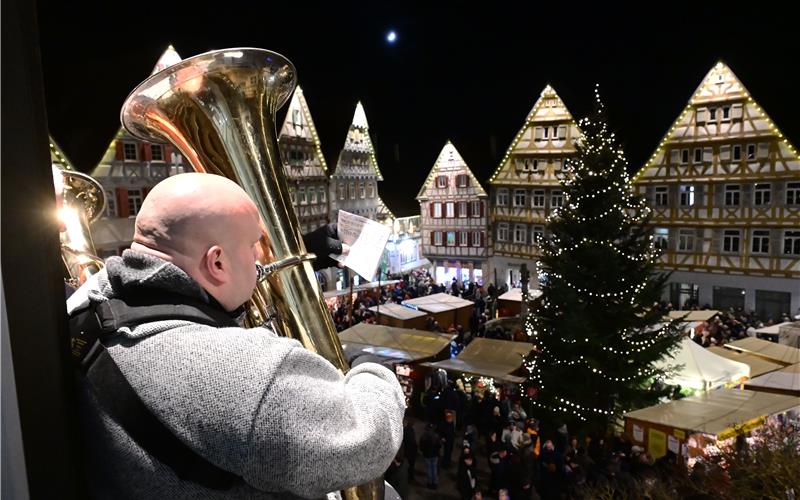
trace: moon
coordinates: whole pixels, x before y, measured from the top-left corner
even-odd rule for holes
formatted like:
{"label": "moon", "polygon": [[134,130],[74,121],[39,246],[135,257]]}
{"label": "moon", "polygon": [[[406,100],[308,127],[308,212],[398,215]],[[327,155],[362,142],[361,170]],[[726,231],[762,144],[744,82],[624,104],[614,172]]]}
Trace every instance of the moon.
{"label": "moon", "polygon": [[392,30],[387,33],[386,38],[387,42],[391,44],[395,43],[396,39],[397,41],[397,36],[396,32]]}

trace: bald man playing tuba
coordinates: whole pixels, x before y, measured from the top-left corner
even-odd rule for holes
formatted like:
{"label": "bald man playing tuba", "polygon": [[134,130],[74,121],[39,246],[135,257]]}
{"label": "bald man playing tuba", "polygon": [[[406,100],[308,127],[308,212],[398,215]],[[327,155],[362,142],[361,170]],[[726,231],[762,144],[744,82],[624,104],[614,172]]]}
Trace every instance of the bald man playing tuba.
{"label": "bald man playing tuba", "polygon": [[136,219],[133,244],[121,257],[108,258],[105,268],[86,282],[67,302],[74,348],[83,350],[81,393],[91,494],[97,498],[185,499],[210,498],[315,498],[382,476],[401,446],[404,395],[392,371],[359,357],[345,376],[325,359],[303,348],[298,341],[277,336],[267,328],[242,329],[243,304],[251,297],[257,278],[258,241],[264,232],[256,205],[236,183],[217,175],[193,173],[170,177],[152,188]]}

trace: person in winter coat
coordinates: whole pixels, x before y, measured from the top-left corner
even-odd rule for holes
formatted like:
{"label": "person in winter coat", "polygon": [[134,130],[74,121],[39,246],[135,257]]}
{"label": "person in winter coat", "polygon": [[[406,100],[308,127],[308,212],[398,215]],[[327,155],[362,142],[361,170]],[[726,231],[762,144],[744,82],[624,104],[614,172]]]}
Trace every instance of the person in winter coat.
{"label": "person in winter coat", "polygon": [[85,282],[67,301],[72,338],[77,347],[82,339],[89,350],[79,388],[81,422],[84,426],[90,494],[95,498],[172,499],[321,497],[331,492],[382,477],[401,445],[405,397],[393,372],[375,363],[355,363],[346,376],[325,359],[290,338],[280,337],[266,327],[242,329],[243,305],[251,297],[257,281],[256,259],[264,257],[259,242],[265,232],[256,205],[236,183],[218,175],[191,173],[169,177],[156,185],[145,199],[136,218],[132,245],[121,257],[108,258],[105,268]]}
{"label": "person in winter coat", "polygon": [[457,475],[457,487],[462,500],[469,500],[472,498],[477,486],[477,480],[476,469],[473,458],[468,448],[464,448],[465,451],[459,461],[459,465]]}
{"label": "person in winter coat", "polygon": [[408,481],[413,481],[415,474],[415,466],[418,449],[413,419],[409,417],[405,419],[403,433],[403,443],[402,448],[404,451],[404,457],[408,464]]}
{"label": "person in winter coat", "polygon": [[441,438],[437,433],[433,424],[428,424],[427,428],[420,439],[419,447],[426,464],[427,482],[428,489],[438,489],[438,467],[439,451],[441,447]]}
{"label": "person in winter coat", "polygon": [[395,490],[402,500],[407,500],[409,497],[408,472],[408,463],[404,459],[402,449],[396,456],[385,473],[384,478]]}

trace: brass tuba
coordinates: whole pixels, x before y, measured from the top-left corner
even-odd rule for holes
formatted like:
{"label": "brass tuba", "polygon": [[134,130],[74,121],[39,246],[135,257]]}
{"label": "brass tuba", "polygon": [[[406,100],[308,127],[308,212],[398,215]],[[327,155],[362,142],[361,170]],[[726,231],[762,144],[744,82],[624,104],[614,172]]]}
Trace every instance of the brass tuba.
{"label": "brass tuba", "polygon": [[88,226],[101,215],[105,206],[105,196],[102,186],[91,176],[78,172],[61,168],[55,165],[52,167],[58,213],[62,259],[65,265],[68,284],[76,288],[85,282],[88,278],[102,269],[105,264],[97,255],[90,231]]}
{"label": "brass tuba", "polygon": [[[302,240],[297,218],[291,203],[275,132],[275,113],[289,98],[296,84],[296,69],[284,56],[262,49],[236,48],[209,52],[182,61],[152,76],[139,85],[126,99],[121,112],[122,125],[133,135],[147,141],[170,142],[176,146],[196,171],[220,175],[235,181],[247,192],[256,204],[266,227],[266,233],[261,240],[262,253],[273,263],[265,279],[260,281],[250,303],[249,325],[254,326],[270,320],[277,333],[298,339],[306,348],[323,356],[343,372],[349,370],[330,314],[324,303],[320,289]],[[342,492],[347,499],[383,498],[383,481],[377,480]]]}

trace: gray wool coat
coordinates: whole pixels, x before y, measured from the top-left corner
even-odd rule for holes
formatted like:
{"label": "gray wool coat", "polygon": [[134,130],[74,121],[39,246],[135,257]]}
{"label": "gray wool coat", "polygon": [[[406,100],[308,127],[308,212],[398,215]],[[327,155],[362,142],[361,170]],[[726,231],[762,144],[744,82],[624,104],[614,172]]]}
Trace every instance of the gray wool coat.
{"label": "gray wool coat", "polygon": [[[382,476],[401,445],[404,396],[393,372],[375,363],[362,363],[343,376],[325,359],[303,348],[298,341],[280,337],[265,328],[217,328],[180,320],[151,322],[131,329],[122,328],[107,349],[144,404],[171,432],[208,461],[241,477],[230,491],[216,491],[178,479],[172,471],[136,444],[121,426],[105,413],[85,384],[80,390],[92,494],[98,498],[131,499],[270,498],[313,498]],[[171,290],[208,301],[207,293],[177,266],[154,257],[127,251],[122,256],[109,258],[103,271],[94,276],[67,301],[69,313],[88,306],[90,301],[103,301],[143,287]]]}

